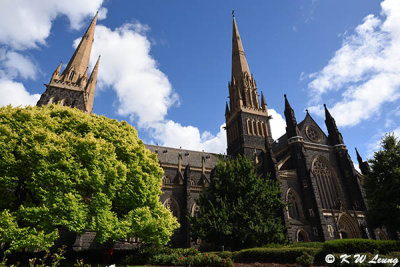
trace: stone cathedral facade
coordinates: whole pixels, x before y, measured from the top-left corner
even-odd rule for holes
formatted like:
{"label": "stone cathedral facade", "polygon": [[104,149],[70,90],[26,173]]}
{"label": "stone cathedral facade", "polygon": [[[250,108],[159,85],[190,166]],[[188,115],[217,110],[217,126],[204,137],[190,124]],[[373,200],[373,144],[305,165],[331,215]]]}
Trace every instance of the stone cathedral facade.
{"label": "stone cathedral facade", "polygon": [[[282,198],[288,205],[282,212],[282,217],[287,227],[290,241],[321,241],[342,238],[374,238],[376,233],[379,238],[385,238],[384,232],[369,232],[366,226],[365,214],[366,208],[362,186],[362,175],[356,171],[334,119],[325,105],[325,123],[329,134],[323,131],[308,112],[303,120],[298,122],[286,94],[284,98],[286,125],[286,133],[277,140],[273,140],[272,135],[267,103],[262,92],[260,97],[255,79],[251,74],[245,55],[235,18],[233,18],[232,53],[232,75],[228,86],[229,98],[225,111],[227,139],[227,156],[234,157],[239,154],[244,155],[254,160],[258,172],[267,179],[279,179],[281,183]],[[172,246],[185,247],[195,244],[190,238],[190,228],[186,215],[195,216],[198,208],[195,201],[204,188],[208,186],[212,177],[212,171],[217,161],[218,154],[152,145],[145,145],[148,149],[157,154],[161,166],[164,170],[161,201],[164,205],[169,207],[182,226],[171,238]],[[61,72],[61,64],[58,66],[37,105],[46,105],[55,103],[80,109],[88,113],[92,113],[99,59],[88,79],[88,66],[96,23],[97,14],[87,30],[66,68]],[[360,167],[365,165],[357,151]]]}

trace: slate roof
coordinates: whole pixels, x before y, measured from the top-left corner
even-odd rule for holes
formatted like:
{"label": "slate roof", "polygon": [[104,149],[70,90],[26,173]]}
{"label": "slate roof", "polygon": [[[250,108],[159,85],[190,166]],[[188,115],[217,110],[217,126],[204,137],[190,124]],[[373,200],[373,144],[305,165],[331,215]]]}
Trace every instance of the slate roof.
{"label": "slate roof", "polygon": [[169,147],[154,145],[145,144],[146,148],[155,153],[157,153],[160,163],[167,164],[178,165],[178,161],[179,153],[181,153],[182,157],[182,166],[188,165],[189,163],[191,167],[197,167],[202,168],[202,157],[206,158],[205,159],[205,167],[210,169],[214,168],[217,162],[218,157],[223,157],[223,155],[219,154],[202,151],[196,151],[184,149],[180,149]]}

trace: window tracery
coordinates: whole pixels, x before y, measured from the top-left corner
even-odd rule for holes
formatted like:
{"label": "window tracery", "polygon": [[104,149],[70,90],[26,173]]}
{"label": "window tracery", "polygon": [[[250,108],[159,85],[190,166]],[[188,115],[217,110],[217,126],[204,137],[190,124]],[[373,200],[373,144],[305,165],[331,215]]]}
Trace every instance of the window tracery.
{"label": "window tracery", "polygon": [[287,193],[286,200],[288,206],[287,208],[289,217],[295,219],[302,218],[303,216],[303,214],[300,199],[296,192],[291,188],[289,188]]}
{"label": "window tracery", "polygon": [[330,165],[327,160],[319,156],[312,164],[312,172],[316,180],[317,186],[321,201],[322,207],[326,209],[330,209],[336,206],[338,202],[338,190],[335,184],[334,180],[334,176]]}
{"label": "window tracery", "polygon": [[169,198],[165,200],[163,204],[165,207],[170,209],[174,217],[178,218],[179,219],[180,212],[178,203],[177,202],[174,198]]}

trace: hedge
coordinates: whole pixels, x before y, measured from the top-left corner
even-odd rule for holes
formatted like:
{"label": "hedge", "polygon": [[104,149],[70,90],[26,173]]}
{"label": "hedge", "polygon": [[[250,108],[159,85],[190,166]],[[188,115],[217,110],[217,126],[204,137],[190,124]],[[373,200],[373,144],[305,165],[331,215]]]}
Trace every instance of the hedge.
{"label": "hedge", "polygon": [[391,252],[400,251],[400,241],[390,240],[379,240],[357,239],[339,239],[337,240],[327,241],[323,244],[322,249],[324,253],[342,253],[353,254],[365,252],[387,254]]}
{"label": "hedge", "polygon": [[288,247],[294,247],[311,248],[317,248],[321,249],[323,247],[324,243],[325,242],[296,242],[298,243],[293,243],[288,245]]}
{"label": "hedge", "polygon": [[247,249],[239,251],[233,253],[233,258],[234,262],[239,262],[243,263],[250,262],[264,262],[287,263],[296,263],[296,259],[304,255],[304,253],[310,254],[312,256],[316,255],[320,249],[314,248],[304,248],[306,247],[298,248],[283,247],[281,248],[259,248]]}

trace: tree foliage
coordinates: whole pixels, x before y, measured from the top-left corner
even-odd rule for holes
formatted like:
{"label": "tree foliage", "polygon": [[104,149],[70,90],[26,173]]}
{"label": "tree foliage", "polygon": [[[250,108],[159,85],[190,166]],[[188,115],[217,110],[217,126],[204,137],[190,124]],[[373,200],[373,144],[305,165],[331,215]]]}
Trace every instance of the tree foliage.
{"label": "tree foliage", "polygon": [[400,141],[392,134],[388,134],[383,137],[381,143],[382,149],[374,153],[373,159],[369,160],[370,166],[370,172],[366,175],[364,184],[368,206],[367,217],[370,226],[374,228],[379,227],[386,227],[390,233],[393,233],[400,230]]}
{"label": "tree foliage", "polygon": [[284,204],[280,198],[280,189],[279,182],[264,178],[257,175],[254,169],[254,163],[246,158],[239,156],[235,159],[230,159],[226,161],[221,161],[216,165],[212,179],[209,186],[199,198],[197,202],[200,208],[196,217],[191,219],[193,235],[216,245],[224,245],[236,249],[263,245],[267,243],[280,243],[285,241],[285,230],[282,223],[281,214]]}
{"label": "tree foliage", "polygon": [[6,243],[10,250],[20,250],[24,248],[43,248],[50,247],[58,236],[58,229],[62,228],[79,234],[87,230],[95,230],[98,242],[110,242],[131,236],[137,237],[148,243],[165,244],[178,225],[177,221],[172,215],[160,202],[162,170],[155,155],[145,148],[143,142],[139,140],[136,130],[125,122],[120,122],[101,116],[86,114],[78,110],[59,106],[16,108],[9,106],[0,108],[0,243]]}

